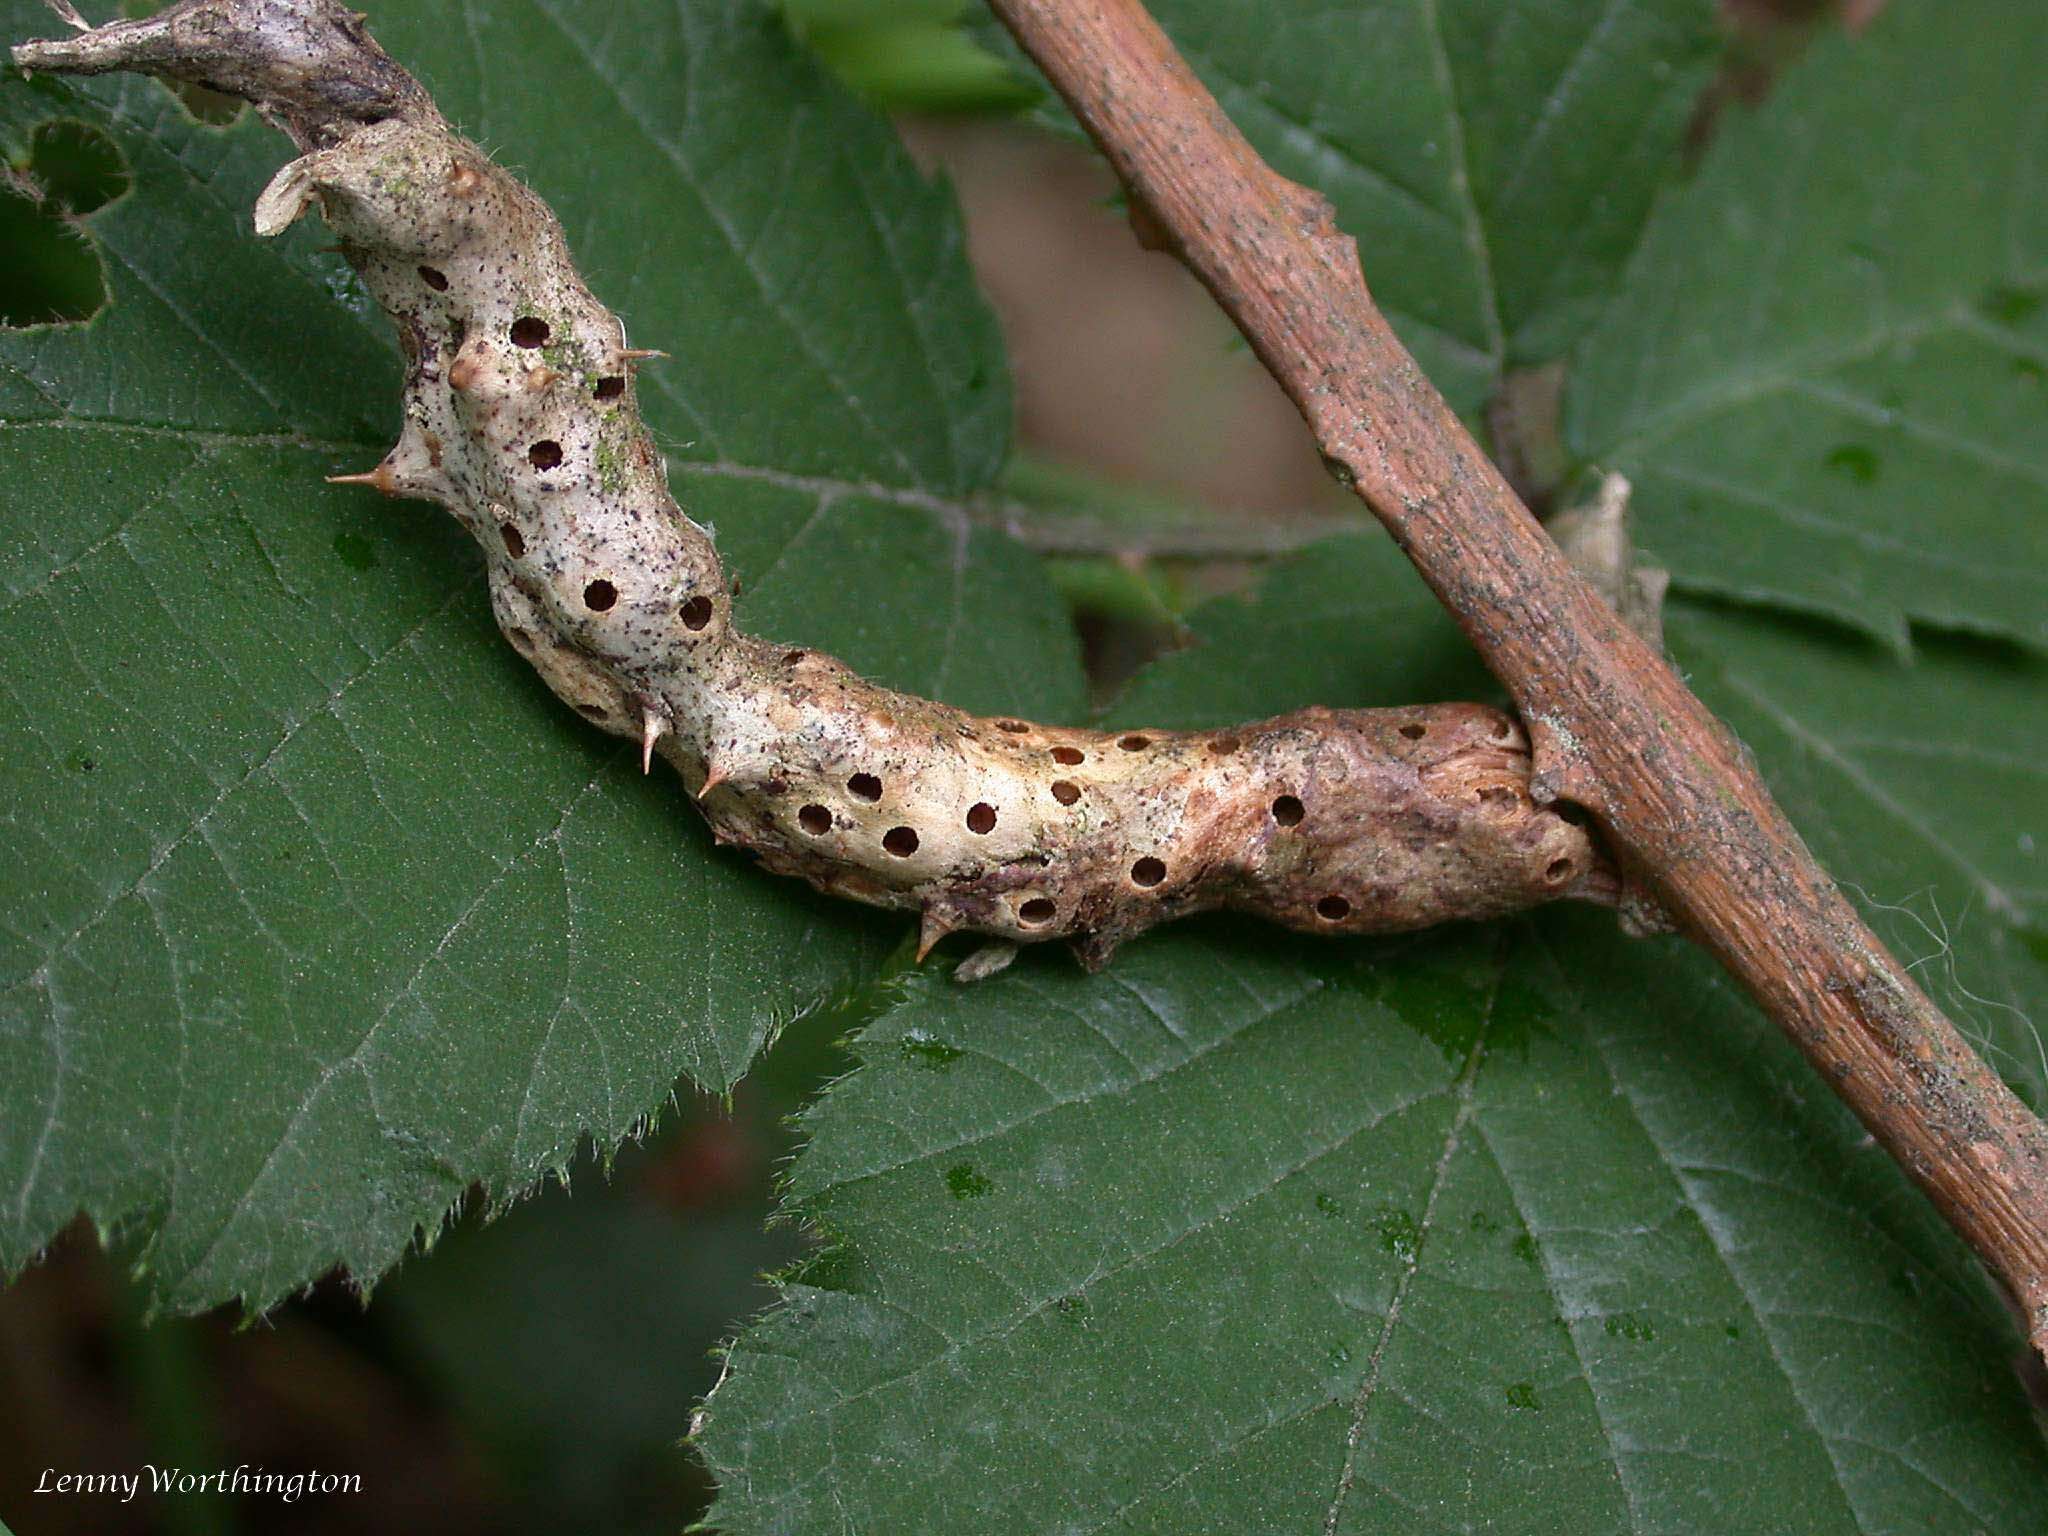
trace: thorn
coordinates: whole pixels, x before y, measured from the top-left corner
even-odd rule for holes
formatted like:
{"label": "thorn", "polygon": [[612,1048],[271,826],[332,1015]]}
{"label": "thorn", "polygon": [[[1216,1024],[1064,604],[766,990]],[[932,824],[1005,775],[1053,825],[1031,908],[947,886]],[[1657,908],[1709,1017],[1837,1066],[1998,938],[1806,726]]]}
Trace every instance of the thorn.
{"label": "thorn", "polygon": [[949,916],[940,907],[928,905],[922,909],[918,946],[915,956],[916,963],[922,964],[933,948],[942,940],[955,930],[955,925]]}
{"label": "thorn", "polygon": [[663,351],[651,349],[626,348],[621,351],[622,360],[629,364],[636,364],[641,361],[652,359],[665,359],[670,355]]}
{"label": "thorn", "polygon": [[270,237],[279,234],[301,216],[318,194],[309,156],[303,156],[282,166],[257,199],[253,212],[253,230],[260,237]]}
{"label": "thorn", "polygon": [[46,0],[49,6],[65,24],[83,32],[92,30],[91,24],[84,19],[69,0]]}
{"label": "thorn", "polygon": [[398,484],[392,473],[390,464],[388,460],[379,463],[372,471],[358,474],[325,477],[328,484],[339,485],[360,485],[372,487],[387,497],[395,497],[401,494]]}
{"label": "thorn", "polygon": [[467,198],[474,195],[483,182],[483,176],[472,167],[460,161],[456,161],[451,164],[446,183],[448,190],[457,197]]}
{"label": "thorn", "polygon": [[705,779],[696,793],[696,799],[701,802],[713,789],[727,780],[728,775],[722,766],[707,759],[707,771]]}
{"label": "thorn", "polygon": [[532,369],[525,375],[524,386],[528,392],[537,393],[545,391],[549,386],[563,376],[559,371],[543,365]]}
{"label": "thorn", "polygon": [[476,356],[459,354],[448,369],[446,377],[450,388],[457,392],[467,392],[474,384],[481,365]]}
{"label": "thorn", "polygon": [[660,737],[671,730],[670,722],[666,716],[652,709],[643,707],[643,776],[651,771],[651,761],[655,746]]}

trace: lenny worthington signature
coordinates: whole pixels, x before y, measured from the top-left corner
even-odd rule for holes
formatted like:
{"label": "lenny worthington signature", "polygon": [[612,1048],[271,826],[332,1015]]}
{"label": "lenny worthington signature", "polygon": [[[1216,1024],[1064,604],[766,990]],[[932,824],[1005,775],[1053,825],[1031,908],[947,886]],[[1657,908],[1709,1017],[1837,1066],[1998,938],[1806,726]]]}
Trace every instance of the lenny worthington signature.
{"label": "lenny worthington signature", "polygon": [[246,1465],[204,1473],[147,1464],[133,1472],[58,1473],[54,1468],[44,1468],[33,1493],[117,1497],[125,1504],[144,1491],[156,1494],[252,1494],[277,1496],[288,1504],[310,1494],[362,1493],[362,1475],[321,1472],[317,1469],[280,1473]]}

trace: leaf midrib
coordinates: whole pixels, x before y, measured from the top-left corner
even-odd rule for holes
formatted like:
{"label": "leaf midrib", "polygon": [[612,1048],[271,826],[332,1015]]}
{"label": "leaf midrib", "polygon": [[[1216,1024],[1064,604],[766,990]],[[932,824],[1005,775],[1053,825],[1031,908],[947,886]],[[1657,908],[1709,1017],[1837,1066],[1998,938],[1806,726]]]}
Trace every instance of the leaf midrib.
{"label": "leaf midrib", "polygon": [[1357,1455],[1371,1408],[1376,1397],[1386,1354],[1399,1325],[1403,1305],[1423,1263],[1438,1201],[1465,1132],[1474,1115],[1476,1082],[1486,1056],[1485,1046],[1506,971],[1506,940],[1497,940],[1492,958],[1494,976],[1475,1036],[1452,1092],[1456,1107],[1436,1163],[1417,1227],[1414,1250],[1390,1297],[1381,1330],[1354,1399],[1337,1486],[1323,1524],[1324,1536],[1336,1536],[1342,1511],[1357,1478]]}

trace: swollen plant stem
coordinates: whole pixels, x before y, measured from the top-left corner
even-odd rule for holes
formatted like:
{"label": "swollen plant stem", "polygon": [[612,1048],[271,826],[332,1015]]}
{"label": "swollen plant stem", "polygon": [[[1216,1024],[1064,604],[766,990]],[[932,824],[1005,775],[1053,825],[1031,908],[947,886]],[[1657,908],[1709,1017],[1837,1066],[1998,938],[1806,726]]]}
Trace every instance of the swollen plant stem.
{"label": "swollen plant stem", "polygon": [[1977,1252],[2017,1308],[2036,1356],[2048,1356],[2048,1130],[1985,1064],[1866,926],[1786,822],[1741,746],[1559,552],[1395,337],[1368,294],[1354,242],[1336,229],[1328,201],[1267,168],[1137,0],[989,0],[990,6],[1049,78],[1124,181],[1141,236],[1170,249],[1210,291],[1302,413],[1334,475],[1367,502],[1511,693],[1532,733],[1538,801],[1577,803],[1595,816],[1627,878],[1623,913],[1653,904],[1739,979]]}
{"label": "swollen plant stem", "polygon": [[1065,937],[1092,968],[1132,934],[1176,916],[1227,905],[1316,933],[1359,933],[1495,915],[1565,896],[1612,901],[1618,886],[1581,826],[1531,798],[1527,736],[1509,716],[1472,703],[1380,711],[1310,710],[1225,731],[1104,733],[981,717],[868,684],[832,657],[752,639],[733,626],[730,590],[708,532],[681,512],[637,411],[637,350],[577,275],[558,224],[543,202],[447,125],[424,92],[335,0],[186,0],[153,17],[15,49],[17,63],[51,71],[146,70],[245,95],[302,149],[257,201],[256,232],[273,235],[316,207],[397,331],[406,362],[403,432],[383,462],[351,481],[447,507],[483,549],[495,613],[507,640],[578,713],[675,767],[717,838],[830,893],[921,914],[921,952],[957,929],[1023,942]]}

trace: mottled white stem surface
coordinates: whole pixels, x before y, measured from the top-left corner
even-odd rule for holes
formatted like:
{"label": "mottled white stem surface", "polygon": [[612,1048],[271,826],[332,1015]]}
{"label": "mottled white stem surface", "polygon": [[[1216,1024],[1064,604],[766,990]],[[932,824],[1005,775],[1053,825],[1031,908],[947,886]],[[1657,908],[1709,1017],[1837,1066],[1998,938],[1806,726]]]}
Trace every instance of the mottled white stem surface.
{"label": "mottled white stem surface", "polygon": [[678,507],[640,417],[624,325],[585,289],[547,206],[447,125],[420,89],[334,0],[189,0],[153,17],[15,49],[24,67],[81,72],[138,68],[246,95],[306,151],[281,171],[256,207],[257,233],[273,234],[317,208],[397,330],[407,363],[402,437],[380,465],[351,480],[446,507],[478,541],[502,632],[563,700],[600,728],[636,740],[676,769],[717,837],[831,894],[922,913],[922,950],[956,929],[1030,942],[1064,936],[1091,967],[1132,934],[1171,918],[1219,906],[1243,909],[1310,932],[1359,933],[1495,915],[1567,895],[1611,901],[1616,883],[1580,826],[1531,799],[1529,742],[1509,716],[1469,703],[1383,711],[1309,710],[1224,731],[1107,733],[980,717],[868,684],[832,657],[752,639],[733,626],[730,590],[709,534]]}

